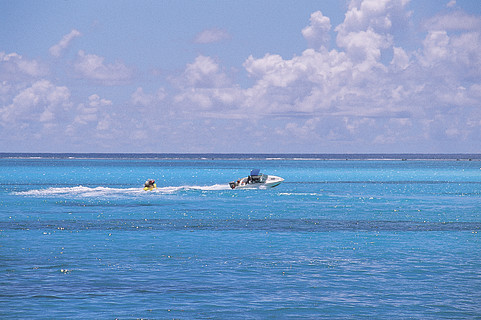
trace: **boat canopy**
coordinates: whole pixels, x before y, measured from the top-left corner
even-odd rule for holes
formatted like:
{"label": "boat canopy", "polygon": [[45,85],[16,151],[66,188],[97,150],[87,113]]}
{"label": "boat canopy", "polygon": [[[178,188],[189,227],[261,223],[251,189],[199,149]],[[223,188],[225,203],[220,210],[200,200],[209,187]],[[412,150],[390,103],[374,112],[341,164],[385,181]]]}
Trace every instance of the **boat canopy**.
{"label": "boat canopy", "polygon": [[260,173],[260,169],[252,169],[250,175],[253,176],[258,176]]}

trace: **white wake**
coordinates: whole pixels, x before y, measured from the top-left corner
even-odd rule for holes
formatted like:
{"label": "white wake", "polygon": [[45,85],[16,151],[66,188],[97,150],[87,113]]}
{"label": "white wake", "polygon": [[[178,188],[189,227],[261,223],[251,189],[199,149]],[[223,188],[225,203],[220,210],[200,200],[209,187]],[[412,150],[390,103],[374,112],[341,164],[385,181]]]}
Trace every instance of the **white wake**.
{"label": "white wake", "polygon": [[124,188],[98,187],[87,187],[83,186],[67,187],[53,187],[42,189],[35,189],[24,191],[14,192],[15,195],[40,197],[45,196],[54,196],[65,195],[87,197],[102,197],[109,196],[132,195],[165,194],[171,194],[179,192],[193,190],[208,191],[231,190],[228,184],[217,184],[216,185],[206,186],[173,186],[161,187],[148,191],[143,190],[143,188]]}

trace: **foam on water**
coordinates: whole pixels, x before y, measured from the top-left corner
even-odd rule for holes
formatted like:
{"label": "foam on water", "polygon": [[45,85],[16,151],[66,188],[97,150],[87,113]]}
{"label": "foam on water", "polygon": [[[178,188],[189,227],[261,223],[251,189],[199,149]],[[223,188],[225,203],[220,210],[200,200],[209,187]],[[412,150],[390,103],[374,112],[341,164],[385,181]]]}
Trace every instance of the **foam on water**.
{"label": "foam on water", "polygon": [[18,192],[13,193],[16,195],[23,196],[47,196],[64,195],[91,196],[113,195],[118,194],[139,193],[144,190],[137,188],[120,188],[98,187],[93,187],[77,186],[75,187],[52,187],[44,189],[36,189]]}
{"label": "foam on water", "polygon": [[156,189],[151,190],[150,192],[157,193],[173,193],[183,191],[195,190],[206,191],[211,191],[230,190],[230,189],[229,185],[225,184],[214,184],[216,185],[204,186],[197,186],[191,185],[179,186],[175,186],[159,187]]}
{"label": "foam on water", "polygon": [[170,186],[162,187],[148,191],[144,191],[143,188],[125,188],[95,187],[76,186],[74,187],[52,187],[44,189],[35,189],[24,191],[16,192],[12,193],[19,196],[28,196],[39,197],[50,196],[67,195],[87,197],[101,197],[121,195],[139,195],[152,193],[161,194],[169,194],[184,191],[194,190],[209,191],[230,190],[229,185],[219,184],[207,186]]}

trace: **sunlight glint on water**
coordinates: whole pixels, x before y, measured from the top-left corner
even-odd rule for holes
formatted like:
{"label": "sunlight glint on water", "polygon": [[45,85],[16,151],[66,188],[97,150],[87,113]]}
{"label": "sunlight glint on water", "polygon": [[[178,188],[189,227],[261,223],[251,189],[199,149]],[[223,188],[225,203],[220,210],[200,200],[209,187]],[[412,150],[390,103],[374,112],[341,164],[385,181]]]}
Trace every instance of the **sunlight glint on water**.
{"label": "sunlight glint on water", "polygon": [[[128,155],[102,158],[6,157],[0,159],[0,317],[5,318],[153,318],[263,319],[268,318],[370,318],[463,319],[481,317],[481,262],[479,258],[481,223],[481,162],[448,160],[344,160],[354,156],[342,155],[336,160],[325,161],[319,156],[265,155],[207,156],[186,155],[150,158]],[[228,182],[245,176],[255,167],[286,180],[274,189],[230,190]],[[157,181],[158,190],[142,191],[143,182],[151,177]]]}

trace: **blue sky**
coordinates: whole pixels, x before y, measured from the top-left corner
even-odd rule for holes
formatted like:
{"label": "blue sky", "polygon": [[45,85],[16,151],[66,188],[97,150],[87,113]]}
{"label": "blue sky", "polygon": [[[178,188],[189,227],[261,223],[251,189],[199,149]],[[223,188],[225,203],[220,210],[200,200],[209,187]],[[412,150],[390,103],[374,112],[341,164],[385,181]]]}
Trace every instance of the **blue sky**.
{"label": "blue sky", "polygon": [[415,1],[403,0],[301,1],[26,1],[0,1],[0,152],[184,152],[263,153],[481,153],[481,4],[476,0]]}

